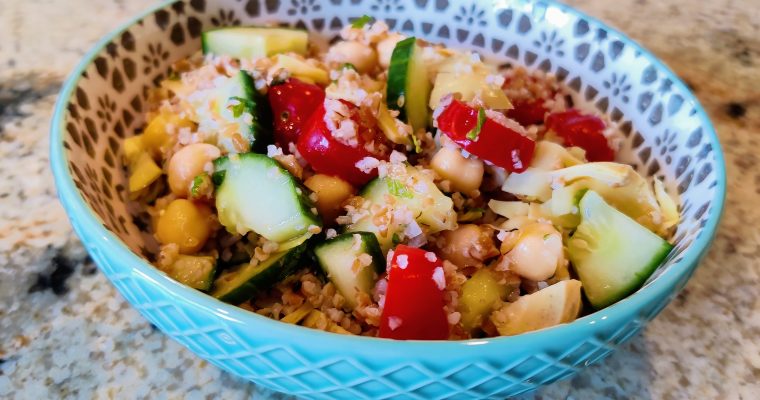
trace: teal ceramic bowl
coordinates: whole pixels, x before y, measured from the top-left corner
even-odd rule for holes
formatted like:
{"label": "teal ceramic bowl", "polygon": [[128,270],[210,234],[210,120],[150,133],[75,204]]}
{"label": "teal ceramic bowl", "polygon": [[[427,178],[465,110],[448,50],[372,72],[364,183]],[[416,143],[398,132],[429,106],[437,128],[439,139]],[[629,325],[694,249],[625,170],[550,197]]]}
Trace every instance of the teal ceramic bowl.
{"label": "teal ceramic bowl", "polygon": [[[726,187],[723,157],[713,127],[695,97],[666,66],[634,42],[600,22],[562,5],[544,1],[447,1],[335,0],[320,2],[309,0],[193,0],[164,3],[137,17],[100,41],[84,58],[67,81],[58,100],[51,131],[51,163],[59,194],[76,232],[100,268],[120,292],[149,321],[202,358],[231,373],[272,389],[310,398],[501,398],[522,393],[567,377],[600,360],[636,334],[671,301],[693,273],[714,237],[723,206]],[[565,325],[513,337],[448,342],[400,341],[336,335],[277,322],[223,303],[200,292],[182,286],[151,266],[144,257],[144,236],[127,207],[126,179],[121,164],[121,140],[140,130],[147,89],[163,78],[171,62],[200,49],[199,32],[215,26],[272,22],[308,28],[315,37],[334,38],[340,27],[365,13],[386,21],[392,28],[451,46],[476,50],[488,58],[552,72],[574,92],[578,104],[608,115],[625,135],[621,157],[643,173],[660,176],[680,199],[682,219],[675,236],[676,249],[641,290],[619,303]]]}

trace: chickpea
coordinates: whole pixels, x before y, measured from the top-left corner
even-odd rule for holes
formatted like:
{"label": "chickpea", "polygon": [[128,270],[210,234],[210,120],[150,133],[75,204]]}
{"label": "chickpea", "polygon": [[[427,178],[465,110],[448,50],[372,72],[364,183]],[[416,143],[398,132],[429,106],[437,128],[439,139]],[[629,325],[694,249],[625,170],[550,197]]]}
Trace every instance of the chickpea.
{"label": "chickpea", "polygon": [[316,174],[305,180],[304,185],[313,191],[317,195],[316,206],[325,223],[330,225],[340,213],[343,203],[353,194],[354,190],[352,186],[345,181],[336,177],[320,174]]}
{"label": "chickpea", "polygon": [[220,150],[215,146],[203,143],[197,143],[186,146],[174,154],[170,160],[167,173],[169,186],[173,194],[179,197],[188,197],[193,179],[204,171],[208,163],[221,156]]}
{"label": "chickpea", "polygon": [[326,58],[329,61],[341,64],[346,63],[350,63],[361,73],[366,73],[371,71],[377,63],[377,55],[374,49],[371,47],[355,41],[340,41],[329,48]]}
{"label": "chickpea", "polygon": [[156,235],[159,241],[163,244],[173,243],[178,245],[180,254],[193,254],[201,249],[211,234],[212,228],[212,210],[206,205],[201,203],[197,203],[184,199],[176,199],[170,203],[159,217],[156,228]]}
{"label": "chickpea", "polygon": [[506,257],[510,264],[510,270],[523,277],[533,281],[544,281],[552,277],[560,266],[564,264],[564,255],[561,235],[551,224],[541,223],[536,223],[526,227]]}
{"label": "chickpea", "polygon": [[384,39],[377,43],[377,51],[379,64],[384,68],[388,68],[390,64],[391,57],[397,43],[405,38],[403,37],[405,36],[395,33],[390,34]]}
{"label": "chickpea", "polygon": [[449,261],[461,267],[472,266],[480,264],[489,258],[499,255],[499,252],[492,239],[493,231],[489,228],[471,224],[460,225],[456,230],[446,231],[442,234],[443,236],[445,245],[440,250],[442,256]]}
{"label": "chickpea", "polygon": [[439,176],[450,181],[452,190],[468,193],[479,188],[483,180],[484,170],[484,165],[481,160],[474,158],[465,158],[458,149],[447,147],[442,147],[433,157],[431,161],[431,166]]}

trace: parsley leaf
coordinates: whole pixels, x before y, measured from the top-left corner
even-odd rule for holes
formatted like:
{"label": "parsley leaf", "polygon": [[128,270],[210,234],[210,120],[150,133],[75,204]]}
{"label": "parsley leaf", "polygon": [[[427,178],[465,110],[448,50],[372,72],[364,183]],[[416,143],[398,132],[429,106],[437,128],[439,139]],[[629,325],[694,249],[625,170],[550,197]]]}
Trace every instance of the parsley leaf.
{"label": "parsley leaf", "polygon": [[469,132],[467,133],[466,137],[471,140],[476,140],[481,131],[482,128],[487,118],[486,119],[485,109],[481,108],[478,110],[477,121],[476,126]]}
{"label": "parsley leaf", "polygon": [[240,97],[234,96],[228,100],[236,100],[238,104],[229,104],[228,107],[232,112],[235,119],[241,117],[244,112],[248,109],[254,109],[256,105],[252,100]]}
{"label": "parsley leaf", "polygon": [[354,28],[358,28],[359,29],[363,28],[366,24],[370,22],[372,18],[369,16],[365,14],[354,21],[351,26]]}
{"label": "parsley leaf", "polygon": [[393,233],[392,238],[392,242],[394,246],[399,244],[401,241],[401,239],[397,233]]}
{"label": "parsley leaf", "polygon": [[202,190],[204,184],[208,178],[208,174],[204,172],[198,175],[193,179],[191,189],[191,197],[196,198],[201,195],[200,191]]}
{"label": "parsley leaf", "polygon": [[393,195],[400,198],[413,198],[413,195],[406,185],[400,181],[395,179],[387,179],[387,184],[389,192]]}
{"label": "parsley leaf", "polygon": [[347,63],[342,64],[341,69],[350,69],[356,71],[356,68],[354,64],[346,62]]}
{"label": "parsley leaf", "polygon": [[414,146],[414,152],[418,154],[422,152],[421,141],[416,135],[412,134],[410,135]]}

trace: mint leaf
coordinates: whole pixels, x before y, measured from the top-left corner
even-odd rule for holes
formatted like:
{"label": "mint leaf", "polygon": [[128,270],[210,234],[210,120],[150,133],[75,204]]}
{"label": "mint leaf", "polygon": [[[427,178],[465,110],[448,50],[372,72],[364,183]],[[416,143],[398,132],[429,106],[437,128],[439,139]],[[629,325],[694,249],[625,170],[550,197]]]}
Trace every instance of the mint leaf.
{"label": "mint leaf", "polygon": [[244,112],[248,109],[255,109],[255,103],[251,100],[240,97],[234,96],[227,101],[235,100],[239,103],[235,104],[231,104],[227,107],[232,111],[234,119],[241,117]]}
{"label": "mint leaf", "polygon": [[471,140],[476,140],[480,133],[483,126],[486,121],[486,117],[485,110],[481,107],[478,111],[477,122],[475,127],[471,131],[467,133],[466,137]]}
{"label": "mint leaf", "polygon": [[372,18],[369,16],[365,14],[357,19],[352,23],[352,27],[360,29],[364,27],[366,24],[370,22]]}
{"label": "mint leaf", "polygon": [[400,198],[413,198],[413,195],[406,185],[398,180],[394,179],[387,179],[387,184],[389,192],[393,195]]}

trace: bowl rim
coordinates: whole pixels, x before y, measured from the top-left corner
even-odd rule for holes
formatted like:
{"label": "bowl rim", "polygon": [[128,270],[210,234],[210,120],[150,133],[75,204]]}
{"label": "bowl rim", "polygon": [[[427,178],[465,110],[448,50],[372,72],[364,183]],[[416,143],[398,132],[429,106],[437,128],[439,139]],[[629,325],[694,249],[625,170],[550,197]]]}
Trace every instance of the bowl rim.
{"label": "bowl rim", "polygon": [[50,128],[50,162],[58,195],[73,226],[78,224],[80,240],[87,231],[87,238],[95,241],[94,247],[106,247],[108,257],[116,257],[122,264],[131,265],[131,272],[151,281],[169,294],[224,319],[241,324],[254,324],[276,335],[287,335],[288,341],[304,339],[320,339],[323,346],[371,345],[376,350],[402,351],[414,349],[417,354],[421,352],[431,356],[440,356],[442,351],[463,351],[473,349],[492,351],[494,346],[503,347],[523,346],[561,339],[581,327],[591,334],[594,325],[611,327],[620,322],[618,317],[634,314],[653,298],[663,297],[696,267],[706,253],[716,234],[718,225],[723,213],[726,194],[726,170],[723,152],[713,125],[697,98],[671,69],[649,51],[618,30],[572,7],[550,0],[540,0],[545,4],[596,24],[614,34],[628,46],[633,47],[649,62],[668,77],[693,102],[700,122],[706,131],[715,159],[717,184],[712,202],[713,211],[708,219],[701,235],[684,250],[682,257],[648,285],[622,300],[608,307],[577,319],[572,322],[518,335],[476,339],[436,341],[413,340],[405,341],[350,335],[340,335],[280,322],[220,301],[206,294],[180,284],[131,251],[114,233],[105,228],[97,214],[89,207],[75,185],[69,169],[63,142],[67,107],[83,73],[108,44],[139,21],[180,0],[165,0],[137,14],[103,37],[93,45],[68,76],[57,98]]}

